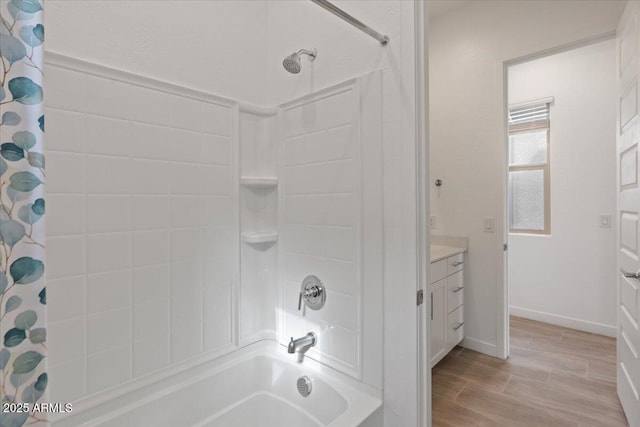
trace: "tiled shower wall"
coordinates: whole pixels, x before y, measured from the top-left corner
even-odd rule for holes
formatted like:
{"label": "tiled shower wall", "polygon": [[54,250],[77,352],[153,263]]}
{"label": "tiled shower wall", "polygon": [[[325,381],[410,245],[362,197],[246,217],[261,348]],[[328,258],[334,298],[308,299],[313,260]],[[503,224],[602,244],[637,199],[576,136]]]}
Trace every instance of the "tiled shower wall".
{"label": "tiled shower wall", "polygon": [[238,239],[237,164],[234,149],[234,107],[230,104],[202,101],[171,91],[156,90],[128,82],[48,63],[47,68],[47,266],[51,392],[51,401],[72,401],[209,352],[225,352],[235,348],[233,289],[237,269]]}
{"label": "tiled shower wall", "polygon": [[[292,337],[299,337],[310,331],[316,333],[319,342],[307,353],[310,357],[376,387],[382,388],[382,340],[380,314],[382,305],[381,260],[382,251],[381,184],[381,83],[379,74],[373,73],[283,105],[279,117],[279,131],[282,139],[280,154],[280,234],[281,318],[280,341],[284,344]],[[317,275],[327,288],[326,303],[320,310],[298,310],[298,297],[303,279],[310,274]]]}
{"label": "tiled shower wall", "polygon": [[[282,116],[282,213],[281,234],[282,254],[281,259],[284,284],[283,305],[285,309],[285,336],[299,337],[313,330],[318,336],[318,343],[314,351],[320,353],[317,357],[334,367],[357,376],[360,370],[361,342],[360,296],[362,292],[360,276],[361,263],[359,258],[360,242],[360,184],[359,139],[354,90],[350,88],[317,99],[309,100],[284,109]],[[304,314],[297,310],[297,298],[301,283],[305,276],[312,273],[317,275],[327,286],[327,303],[320,311],[306,310]]]}

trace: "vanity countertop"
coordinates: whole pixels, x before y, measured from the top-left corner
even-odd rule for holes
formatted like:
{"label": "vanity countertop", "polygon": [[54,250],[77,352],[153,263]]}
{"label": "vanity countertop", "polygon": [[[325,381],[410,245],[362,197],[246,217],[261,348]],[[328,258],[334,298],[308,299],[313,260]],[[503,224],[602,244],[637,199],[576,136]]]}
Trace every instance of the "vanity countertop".
{"label": "vanity countertop", "polygon": [[466,248],[462,247],[439,245],[432,244],[430,247],[430,262],[433,263],[440,260],[447,258],[451,256],[466,252]]}

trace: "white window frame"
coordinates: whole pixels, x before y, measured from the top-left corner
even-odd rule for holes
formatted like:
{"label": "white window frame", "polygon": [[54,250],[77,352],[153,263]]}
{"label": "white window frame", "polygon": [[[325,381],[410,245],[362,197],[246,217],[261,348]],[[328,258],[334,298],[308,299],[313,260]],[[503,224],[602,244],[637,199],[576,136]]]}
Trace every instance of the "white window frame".
{"label": "white window frame", "polygon": [[[534,106],[535,104],[542,105],[546,104],[549,111],[549,115],[544,119],[524,122],[515,124],[509,123],[508,136],[542,130],[546,130],[546,163],[517,165],[508,165],[508,173],[510,178],[511,172],[540,170],[543,171],[543,177],[544,181],[543,186],[543,204],[544,226],[543,230],[515,228],[512,225],[512,218],[513,212],[511,208],[511,202],[509,202],[509,234],[528,234],[551,235],[551,225],[550,184],[550,107],[550,102],[534,102],[526,104]],[[516,106],[510,106],[510,111],[523,105]],[[509,187],[509,200],[511,200],[511,191]]]}

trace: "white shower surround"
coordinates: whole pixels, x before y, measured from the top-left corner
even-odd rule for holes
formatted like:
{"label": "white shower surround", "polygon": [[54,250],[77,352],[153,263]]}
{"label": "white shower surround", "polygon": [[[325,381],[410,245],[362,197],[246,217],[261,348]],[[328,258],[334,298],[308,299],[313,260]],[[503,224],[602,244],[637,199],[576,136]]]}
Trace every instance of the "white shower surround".
{"label": "white shower surround", "polygon": [[[380,71],[311,94],[277,108],[256,107],[49,52],[47,63],[52,75],[49,111],[54,117],[77,120],[64,129],[54,121],[49,152],[52,159],[50,197],[61,204],[67,196],[86,200],[85,215],[72,214],[85,229],[66,236],[63,211],[53,217],[49,228],[57,262],[49,278],[60,288],[78,277],[88,282],[86,316],[62,318],[54,314],[51,329],[58,339],[72,323],[88,329],[84,358],[78,344],[55,339],[51,357],[53,384],[60,385],[68,379],[62,373],[69,362],[65,357],[75,349],[81,359],[71,360],[72,377],[83,376],[78,370],[86,364],[87,395],[76,402],[76,413],[112,405],[110,400],[176,372],[190,373],[186,369],[264,339],[280,338],[281,344],[309,329],[319,335],[318,344],[306,356],[382,390],[382,333],[378,314],[382,311],[381,90]],[[278,247],[262,248],[247,256],[253,245],[244,242],[238,252],[240,226],[238,220],[247,207],[239,201],[241,164],[259,165],[261,157],[241,146],[255,140],[264,140],[258,152],[276,150],[280,153],[280,220],[275,220],[282,233]],[[320,274],[328,287],[328,302],[322,311],[296,311],[298,283],[308,272]],[[155,225],[119,219],[140,216],[138,203],[148,197],[167,205],[178,203],[164,222],[151,211],[146,212]],[[169,271],[169,297],[163,297],[158,283],[137,277],[149,268]],[[104,130],[104,136],[85,129],[85,149],[72,149],[64,145],[74,139],[64,133],[75,127]],[[86,270],[72,271],[78,259],[68,245],[87,245]],[[172,114],[164,117],[159,106],[149,117],[139,117],[146,101],[168,104]],[[133,132],[142,125],[158,134],[178,132],[184,139],[173,141]],[[277,111],[278,126],[243,126],[244,121],[269,121]],[[74,189],[73,178],[78,169],[86,168],[85,187]],[[161,170],[174,171],[175,176],[159,185]],[[271,274],[279,257],[282,273],[278,281]],[[53,306],[62,313],[60,294],[53,291]],[[69,98],[62,89],[74,86],[78,99]],[[289,208],[298,197],[307,198],[307,205]],[[54,399],[71,400],[54,386]],[[264,209],[259,204],[248,208],[258,217]],[[195,269],[196,274],[175,276],[186,268]],[[365,315],[361,304],[365,297],[371,306]],[[184,328],[195,329],[196,335],[184,337]],[[263,321],[250,322],[242,310]],[[132,99],[128,108],[120,108],[127,96]],[[279,298],[265,298],[265,294],[279,293]],[[116,180],[108,170],[118,168]],[[363,355],[364,340],[371,351]],[[200,180],[209,183],[193,189]],[[108,251],[121,254],[110,258]],[[190,122],[192,112],[200,113]]]}

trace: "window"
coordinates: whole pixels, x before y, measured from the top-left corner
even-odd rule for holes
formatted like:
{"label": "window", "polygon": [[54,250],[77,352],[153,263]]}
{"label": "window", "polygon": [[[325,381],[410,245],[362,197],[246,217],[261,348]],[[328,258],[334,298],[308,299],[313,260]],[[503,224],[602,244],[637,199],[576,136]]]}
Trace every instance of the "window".
{"label": "window", "polygon": [[516,233],[550,234],[550,206],[549,199],[550,187],[549,182],[550,178],[549,165],[550,156],[549,143],[549,102],[545,102],[509,108],[508,187],[509,219],[509,232]]}

